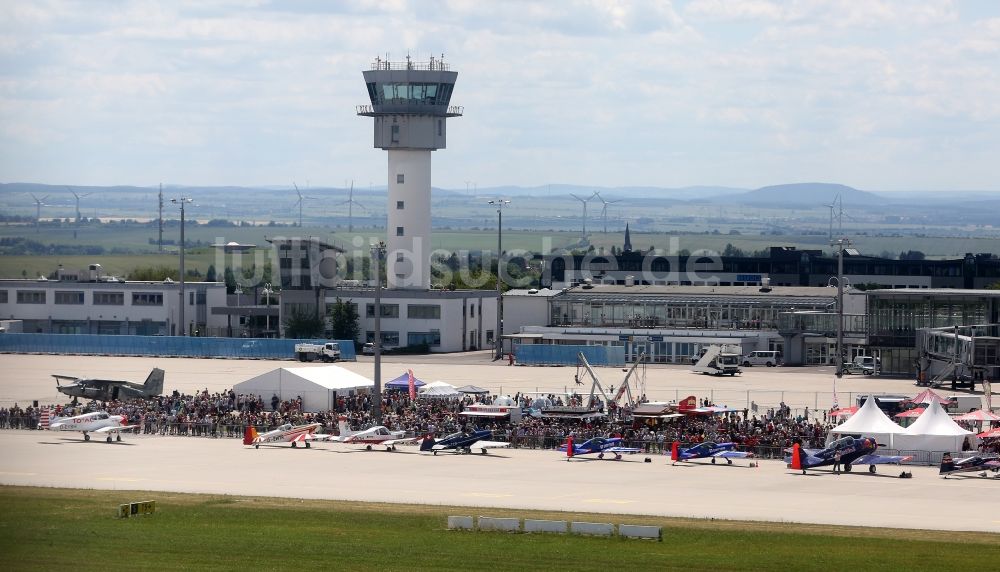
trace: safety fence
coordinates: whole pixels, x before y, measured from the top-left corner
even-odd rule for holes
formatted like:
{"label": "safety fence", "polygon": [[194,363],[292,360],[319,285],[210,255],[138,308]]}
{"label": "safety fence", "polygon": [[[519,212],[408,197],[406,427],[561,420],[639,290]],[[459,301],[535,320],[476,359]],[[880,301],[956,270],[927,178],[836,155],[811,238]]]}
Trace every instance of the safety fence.
{"label": "safety fence", "polygon": [[578,364],[578,354],[583,353],[590,365],[620,367],[625,365],[625,346],[564,345],[536,344],[514,344],[514,353],[517,363],[524,365],[557,365],[574,366]]}
{"label": "safety fence", "polygon": [[295,357],[294,346],[299,343],[308,342],[319,344],[334,341],[338,342],[343,360],[356,361],[355,343],[350,340],[308,340],[253,338],[223,338],[168,336],[106,335],[25,333],[0,333],[0,352],[11,353],[31,353],[73,355],[167,356],[188,357],[211,357],[257,359],[291,359]]}

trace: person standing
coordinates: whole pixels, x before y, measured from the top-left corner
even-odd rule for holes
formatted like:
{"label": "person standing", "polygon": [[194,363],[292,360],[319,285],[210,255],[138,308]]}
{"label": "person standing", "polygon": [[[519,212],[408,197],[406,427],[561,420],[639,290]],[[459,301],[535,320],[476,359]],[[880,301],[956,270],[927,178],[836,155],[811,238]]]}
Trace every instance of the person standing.
{"label": "person standing", "polygon": [[841,452],[837,449],[834,454],[834,461],[833,470],[835,474],[840,474],[841,470]]}

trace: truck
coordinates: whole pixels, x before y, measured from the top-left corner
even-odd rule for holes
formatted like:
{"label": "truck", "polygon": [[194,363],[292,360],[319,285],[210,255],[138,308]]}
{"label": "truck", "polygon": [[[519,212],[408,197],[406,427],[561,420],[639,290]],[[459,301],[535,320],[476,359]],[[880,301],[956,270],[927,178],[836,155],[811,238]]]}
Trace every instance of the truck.
{"label": "truck", "polygon": [[337,342],[327,342],[322,344],[310,343],[299,343],[294,346],[295,355],[299,361],[303,362],[312,361],[318,358],[325,362],[337,361],[341,359],[341,351]]}
{"label": "truck", "polygon": [[725,345],[711,345],[692,368],[693,371],[709,375],[714,375],[718,376],[727,375],[734,376],[743,372],[739,367],[742,354],[739,346]]}

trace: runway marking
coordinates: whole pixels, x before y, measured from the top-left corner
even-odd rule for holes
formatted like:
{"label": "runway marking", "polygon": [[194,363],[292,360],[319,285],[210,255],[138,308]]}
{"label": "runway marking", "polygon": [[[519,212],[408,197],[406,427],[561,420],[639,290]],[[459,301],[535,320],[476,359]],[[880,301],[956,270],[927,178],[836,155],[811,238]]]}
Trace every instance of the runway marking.
{"label": "runway marking", "polygon": [[462,493],[462,496],[476,497],[485,498],[501,498],[512,497],[512,494],[490,493],[484,493],[471,492],[467,493]]}
{"label": "runway marking", "polygon": [[585,499],[582,501],[586,503],[599,504],[628,504],[636,502],[632,500],[614,499]]}
{"label": "runway marking", "polygon": [[97,480],[104,481],[115,481],[134,482],[138,482],[146,479],[136,478],[109,477],[98,477]]}

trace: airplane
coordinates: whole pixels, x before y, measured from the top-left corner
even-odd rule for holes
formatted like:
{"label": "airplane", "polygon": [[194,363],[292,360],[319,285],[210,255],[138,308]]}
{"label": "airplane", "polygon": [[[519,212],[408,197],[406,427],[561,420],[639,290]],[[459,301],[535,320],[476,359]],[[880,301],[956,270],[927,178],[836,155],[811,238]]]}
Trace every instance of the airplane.
{"label": "airplane", "polygon": [[558,448],[558,451],[565,452],[567,461],[573,457],[578,455],[597,454],[599,459],[603,459],[606,453],[610,453],[614,454],[614,460],[622,460],[622,453],[634,454],[642,451],[637,448],[621,447],[622,438],[606,438],[598,437],[592,438],[580,444],[574,444],[572,437],[568,437],[566,442]]}
{"label": "airplane", "polygon": [[878,447],[874,439],[865,437],[857,438],[846,436],[831,443],[824,449],[804,449],[797,443],[791,448],[789,456],[784,459],[790,469],[801,470],[805,474],[807,469],[825,466],[831,466],[835,464],[835,454],[839,451],[841,456],[840,461],[843,466],[844,472],[850,472],[854,464],[862,465],[869,464],[869,473],[875,474],[877,464],[897,464],[912,459],[912,456],[887,456],[874,454]]}
{"label": "airplane", "polygon": [[988,475],[987,470],[996,473],[995,478],[1000,478],[1000,457],[994,456],[975,456],[957,460],[953,460],[949,453],[945,453],[940,466],[939,474],[946,478],[950,475],[963,473],[981,471],[978,476],[985,477]]}
{"label": "airplane", "polygon": [[466,454],[471,453],[473,448],[480,449],[484,456],[489,448],[503,448],[511,446],[509,442],[487,441],[492,435],[491,430],[479,430],[471,433],[457,432],[438,440],[428,436],[422,440],[420,448],[421,452],[430,451],[435,455],[440,451],[448,451]]}
{"label": "airplane", "polygon": [[92,412],[80,415],[68,417],[54,417],[50,420],[49,429],[63,431],[78,431],[83,433],[84,441],[90,441],[90,433],[107,434],[106,442],[112,443],[112,434],[115,434],[115,440],[121,442],[120,431],[134,429],[139,425],[128,425],[127,417],[123,415],[111,415],[105,412]]}
{"label": "airplane", "polygon": [[346,417],[340,416],[339,420],[340,436],[333,439],[337,442],[348,444],[366,444],[366,450],[372,450],[374,444],[385,446],[387,451],[396,451],[395,444],[412,443],[419,441],[420,437],[405,438],[405,431],[391,431],[383,426],[376,426],[360,431],[353,431],[349,428]]}
{"label": "airplane", "polygon": [[711,458],[711,463],[716,465],[716,458],[724,458],[730,466],[733,458],[743,458],[752,457],[753,453],[736,451],[736,444],[731,442],[721,443],[707,442],[703,442],[687,448],[680,448],[678,442],[674,441],[671,448],[671,458],[673,466],[680,462],[687,462],[694,459],[707,458]]}
{"label": "airplane", "polygon": [[[154,367],[143,384],[120,380],[90,379],[58,374],[51,375],[56,379],[58,391],[74,398],[74,402],[79,398],[107,401],[129,398],[150,398],[158,396],[163,392],[164,370]],[[60,385],[60,380],[68,380],[72,383],[65,385]]]}
{"label": "airplane", "polygon": [[259,434],[252,426],[248,427],[244,436],[243,445],[253,445],[257,450],[262,443],[281,442],[291,442],[291,447],[295,448],[300,442],[305,444],[305,448],[310,448],[311,441],[318,440],[328,440],[334,437],[333,435],[315,433],[323,424],[315,423],[294,426],[288,423],[280,426],[273,430]]}

